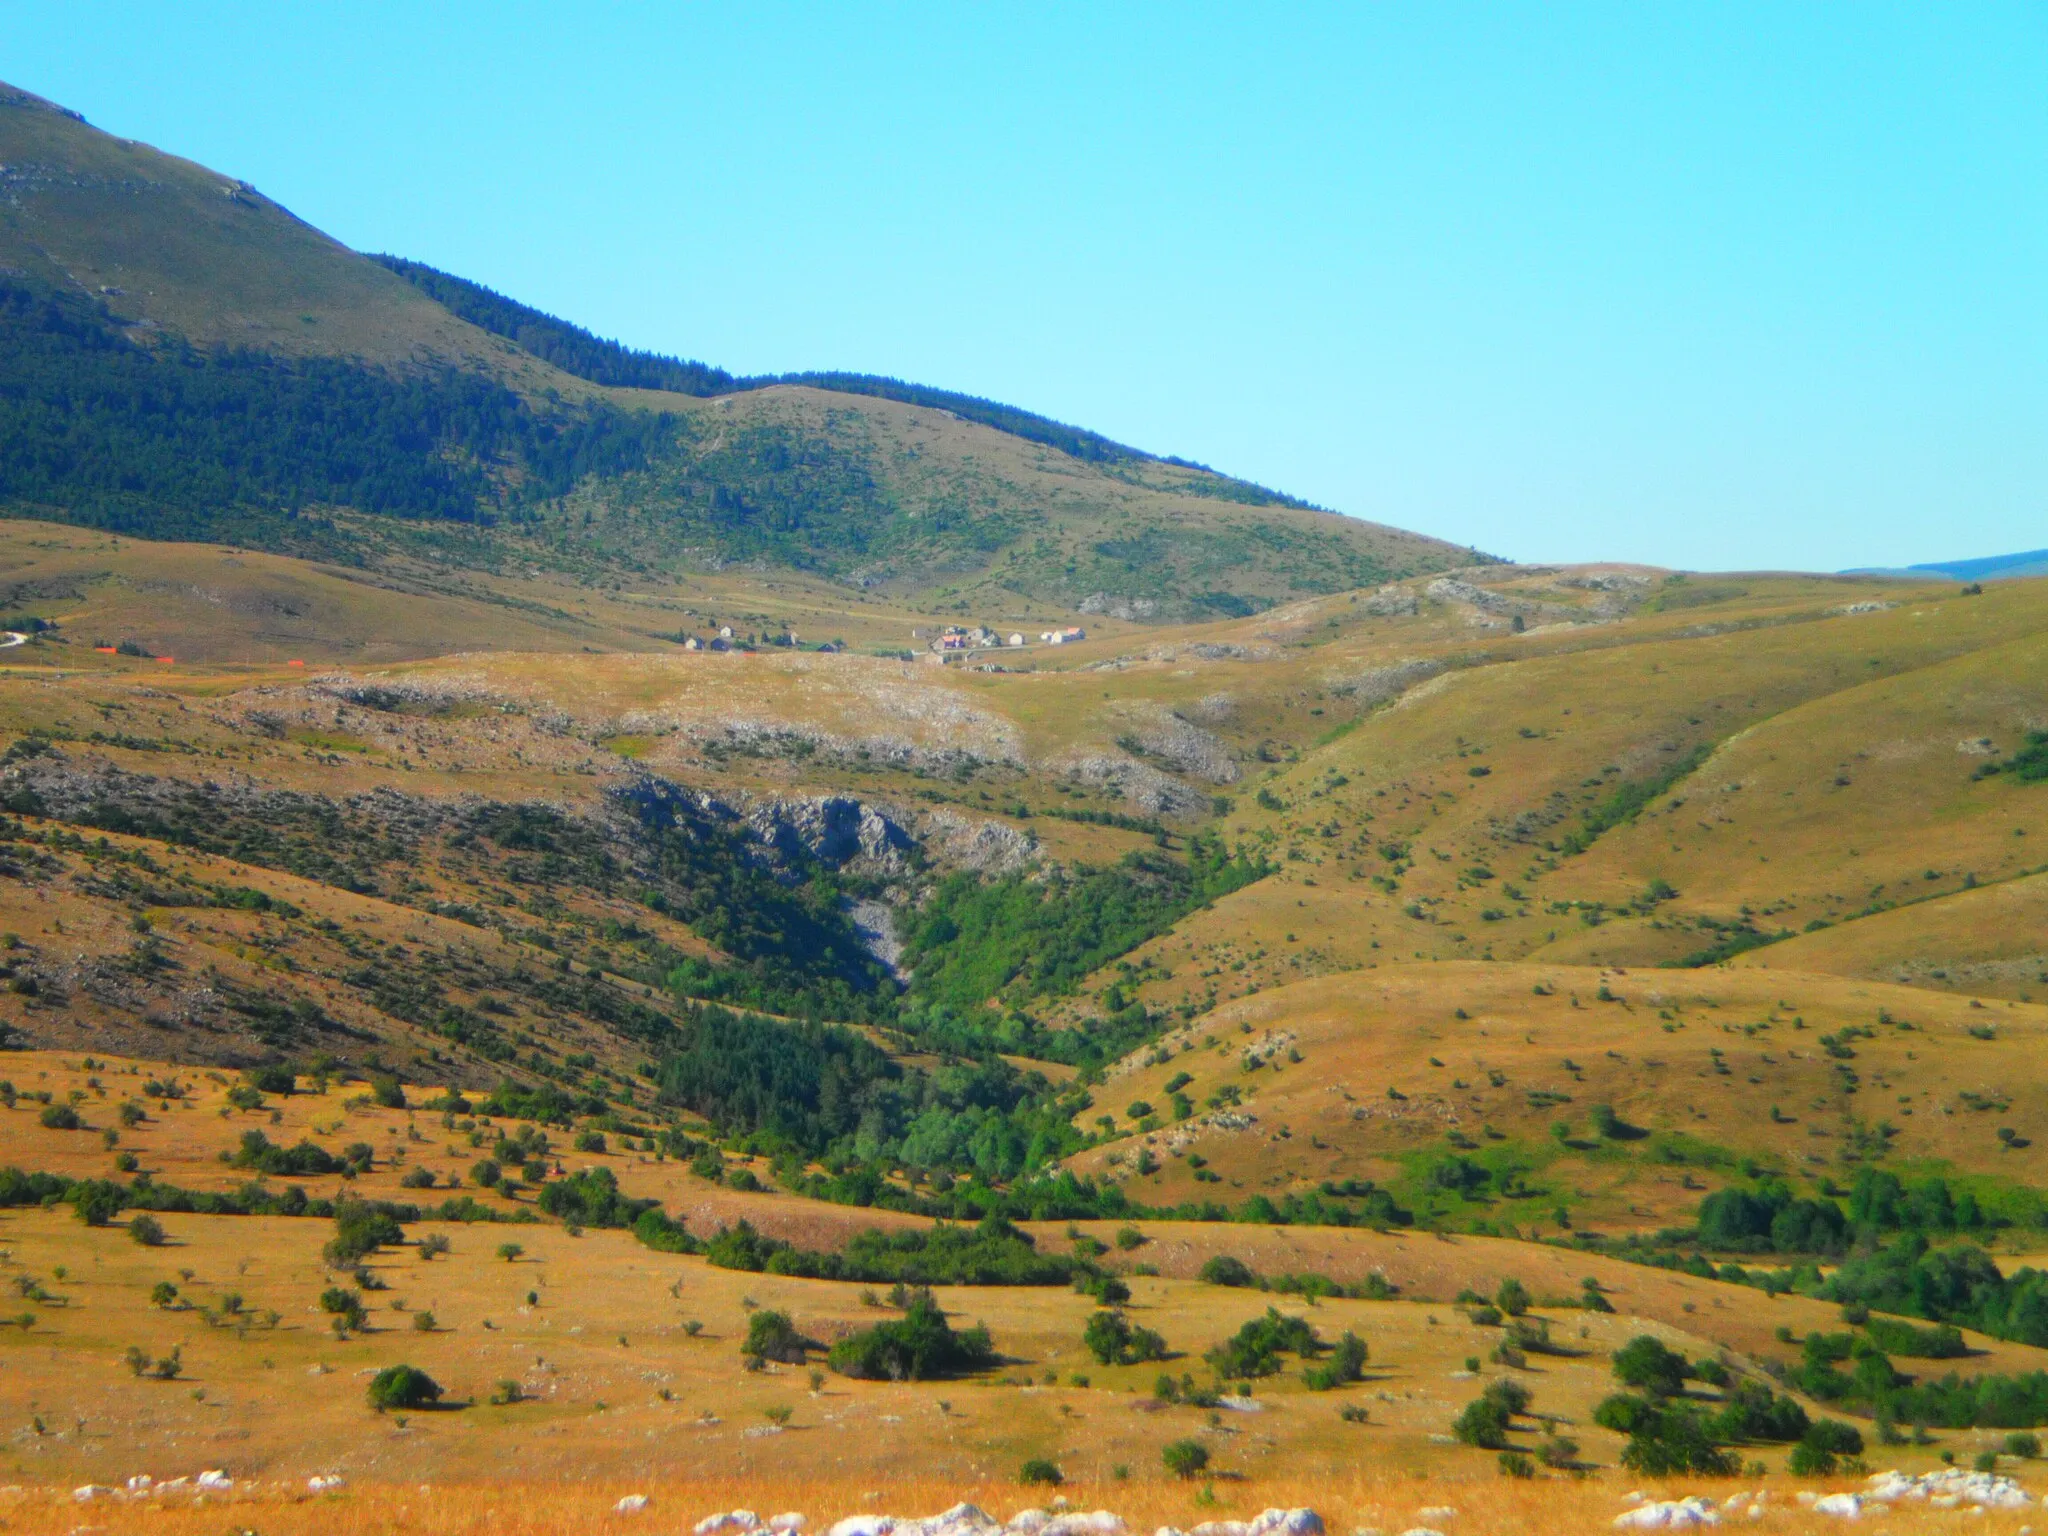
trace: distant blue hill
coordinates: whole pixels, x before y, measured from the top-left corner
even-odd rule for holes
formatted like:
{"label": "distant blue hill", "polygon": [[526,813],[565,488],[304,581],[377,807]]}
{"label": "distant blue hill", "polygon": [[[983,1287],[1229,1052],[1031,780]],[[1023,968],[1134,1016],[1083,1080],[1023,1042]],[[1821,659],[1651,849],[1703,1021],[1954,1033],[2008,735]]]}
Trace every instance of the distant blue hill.
{"label": "distant blue hill", "polygon": [[2048,548],[1997,556],[1913,565],[1905,568],[1861,568],[1841,573],[1860,575],[1883,575],[1929,579],[1982,580],[2048,576]]}

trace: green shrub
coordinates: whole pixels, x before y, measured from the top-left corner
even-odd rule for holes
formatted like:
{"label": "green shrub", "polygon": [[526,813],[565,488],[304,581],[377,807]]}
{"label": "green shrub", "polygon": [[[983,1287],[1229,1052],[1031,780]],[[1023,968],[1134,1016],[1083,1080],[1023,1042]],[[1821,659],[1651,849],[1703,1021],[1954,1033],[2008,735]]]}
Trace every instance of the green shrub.
{"label": "green shrub", "polygon": [[1709,1385],[1721,1388],[1727,1388],[1734,1377],[1727,1366],[1719,1360],[1711,1357],[1704,1357],[1693,1364],[1691,1371],[1694,1378]]}
{"label": "green shrub", "polygon": [[167,1241],[167,1235],[161,1223],[153,1215],[139,1214],[129,1221],[127,1229],[131,1239],[140,1245],[148,1247],[162,1246]]}
{"label": "green shrub", "polygon": [[371,1096],[378,1106],[391,1109],[405,1109],[407,1104],[402,1085],[396,1075],[379,1073],[371,1077]]}
{"label": "green shrub", "polygon": [[1019,1483],[1028,1486],[1038,1485],[1057,1486],[1063,1484],[1064,1478],[1059,1467],[1051,1461],[1041,1458],[1033,1458],[1025,1461],[1019,1470]]}
{"label": "green shrub", "polygon": [[1502,1476],[1518,1479],[1526,1479],[1533,1478],[1535,1474],[1534,1464],[1526,1454],[1514,1451],[1502,1451],[1498,1458],[1498,1467]]}
{"label": "green shrub", "polygon": [[338,1327],[349,1330],[360,1330],[367,1319],[359,1293],[339,1287],[333,1287],[324,1291],[319,1299],[322,1311],[332,1317]]}
{"label": "green shrub", "polygon": [[324,1248],[323,1255],[330,1266],[338,1268],[351,1267],[381,1247],[403,1242],[404,1232],[394,1217],[364,1201],[350,1200],[338,1206],[335,1216],[336,1235]]}
{"label": "green shrub", "polygon": [[1202,1473],[1209,1464],[1210,1454],[1206,1446],[1196,1439],[1181,1439],[1169,1443],[1162,1449],[1162,1460],[1167,1470],[1182,1480],[1191,1480]]}
{"label": "green shrub", "polygon": [[787,1314],[772,1310],[761,1310],[750,1314],[747,1337],[741,1347],[741,1353],[751,1358],[795,1364],[805,1364],[808,1350],[817,1347],[816,1343],[800,1334]]}
{"label": "green shrub", "polygon": [[1864,1448],[1862,1436],[1853,1426],[1837,1420],[1819,1419],[1811,1422],[1788,1460],[1789,1469],[1797,1476],[1829,1476],[1837,1470],[1839,1458],[1860,1456]]}
{"label": "green shrub", "polygon": [[127,1202],[128,1192],[116,1182],[97,1180],[82,1180],[72,1185],[65,1198],[73,1205],[79,1220],[88,1226],[103,1227],[113,1221]]}
{"label": "green shrub", "polygon": [[280,1096],[290,1096],[296,1091],[295,1073],[286,1065],[272,1064],[250,1068],[243,1074],[247,1083],[261,1093],[268,1093]]}
{"label": "green shrub", "polygon": [[1304,1382],[1310,1391],[1326,1391],[1360,1380],[1368,1355],[1367,1345],[1351,1331],[1346,1331],[1327,1360],[1309,1367],[1304,1372]]}
{"label": "green shrub", "polygon": [[1681,1392],[1690,1369],[1685,1359],[1652,1336],[1639,1334],[1615,1353],[1612,1360],[1613,1375],[1623,1383],[1658,1397],[1676,1395]]}
{"label": "green shrub", "polygon": [[1217,1255],[1205,1262],[1198,1273],[1199,1280],[1208,1284],[1236,1288],[1255,1288],[1259,1278],[1250,1267],[1237,1258],[1226,1255]]}
{"label": "green shrub", "polygon": [[1710,1432],[1719,1441],[1761,1441],[1788,1442],[1800,1440],[1810,1428],[1809,1416],[1793,1398],[1774,1393],[1766,1384],[1752,1380],[1737,1381],[1729,1390],[1721,1409],[1710,1422]]}
{"label": "green shrub", "polygon": [[1130,1301],[1131,1293],[1127,1284],[1117,1276],[1106,1274],[1083,1274],[1076,1277],[1075,1288],[1084,1294],[1090,1295],[1102,1306],[1117,1306]]}
{"label": "green shrub", "polygon": [[1532,1400],[1532,1394],[1524,1384],[1511,1378],[1500,1378],[1489,1383],[1482,1394],[1483,1398],[1497,1403],[1511,1416],[1526,1412]]}
{"label": "green shrub", "polygon": [[389,1410],[412,1410],[426,1407],[438,1402],[442,1395],[442,1388],[425,1372],[406,1364],[398,1364],[379,1370],[368,1386],[367,1395],[370,1406],[380,1413]]}
{"label": "green shrub", "polygon": [[2006,1454],[2017,1458],[2036,1459],[2041,1455],[2041,1442],[2038,1436],[2029,1432],[2015,1432],[2006,1436],[2002,1446]]}
{"label": "green shrub", "polygon": [[1279,1355],[1283,1352],[1293,1353],[1305,1359],[1319,1357],[1324,1347],[1307,1320],[1281,1314],[1270,1306],[1263,1317],[1246,1322],[1235,1336],[1207,1352],[1205,1358],[1221,1378],[1240,1379],[1271,1375],[1280,1369]]}
{"label": "green shrub", "polygon": [[273,1175],[310,1176],[330,1174],[342,1170],[344,1163],[313,1142],[303,1139],[294,1148],[275,1146],[261,1129],[251,1129],[242,1133],[238,1148],[228,1159],[231,1166]]}
{"label": "green shrub", "polygon": [[1833,1475],[1838,1469],[1837,1457],[1823,1448],[1802,1443],[1794,1446],[1788,1459],[1788,1471],[1797,1476],[1825,1477]]}
{"label": "green shrub", "polygon": [[995,1351],[985,1327],[955,1333],[928,1289],[919,1289],[910,1296],[903,1317],[858,1332],[832,1345],[827,1362],[840,1374],[863,1379],[896,1381],[927,1379],[983,1368],[995,1361]]}
{"label": "green shrub", "polygon": [[1134,1325],[1119,1311],[1105,1310],[1094,1313],[1085,1328],[1082,1342],[1100,1363],[1106,1365],[1125,1365],[1165,1359],[1167,1346],[1162,1336],[1155,1331]]}
{"label": "green shrub", "polygon": [[1739,1458],[1715,1445],[1699,1415],[1686,1407],[1668,1403],[1652,1403],[1646,1416],[1639,1419],[1621,1456],[1621,1465],[1636,1473],[1658,1477],[1687,1473],[1706,1475],[1732,1475],[1740,1466]]}
{"label": "green shrub", "polygon": [[76,1110],[68,1104],[51,1104],[44,1108],[39,1115],[39,1122],[45,1128],[60,1130],[76,1130],[82,1128],[83,1123]]}
{"label": "green shrub", "polygon": [[1497,1401],[1483,1396],[1467,1406],[1453,1423],[1453,1434],[1462,1443],[1484,1449],[1500,1450],[1507,1446],[1507,1436],[1511,1427],[1510,1413]]}

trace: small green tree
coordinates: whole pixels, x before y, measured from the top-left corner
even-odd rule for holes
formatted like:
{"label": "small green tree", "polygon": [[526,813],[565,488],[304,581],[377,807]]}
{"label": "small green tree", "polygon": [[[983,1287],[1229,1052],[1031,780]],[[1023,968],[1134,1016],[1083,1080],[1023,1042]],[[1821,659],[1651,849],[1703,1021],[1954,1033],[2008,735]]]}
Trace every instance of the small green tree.
{"label": "small green tree", "polygon": [[1040,1485],[1057,1487],[1065,1481],[1061,1468],[1051,1461],[1043,1458],[1030,1458],[1023,1463],[1019,1472],[1019,1483],[1028,1486]]}
{"label": "small green tree", "polygon": [[1194,1479],[1206,1469],[1210,1460],[1209,1449],[1198,1440],[1189,1438],[1173,1441],[1162,1449],[1162,1460],[1167,1470],[1175,1476],[1185,1481]]}
{"label": "small green tree", "polygon": [[1673,1396],[1681,1393],[1690,1369],[1686,1359],[1652,1336],[1639,1334],[1615,1353],[1612,1359],[1613,1375],[1623,1383],[1658,1397]]}
{"label": "small green tree", "polygon": [[1741,1466],[1738,1456],[1715,1445],[1700,1415],[1683,1405],[1661,1401],[1647,1405],[1647,1411],[1640,1416],[1620,1459],[1623,1466],[1642,1475],[1664,1477],[1686,1472],[1703,1475],[1731,1475]]}
{"label": "small green tree", "polygon": [[1788,1459],[1788,1467],[1797,1476],[1829,1476],[1837,1470],[1838,1458],[1860,1456],[1864,1448],[1863,1436],[1852,1426],[1839,1420],[1817,1419],[1811,1422]]}
{"label": "small green tree", "polygon": [[1258,1276],[1243,1261],[1228,1255],[1217,1255],[1205,1262],[1198,1273],[1198,1279],[1206,1284],[1235,1288],[1250,1288],[1258,1286]]}
{"label": "small green tree", "polygon": [[154,1216],[144,1213],[131,1219],[127,1227],[131,1239],[140,1245],[148,1247],[162,1246],[167,1241],[167,1235],[161,1223]]}
{"label": "small green tree", "polygon": [[1482,1397],[1467,1406],[1453,1423],[1453,1434],[1461,1442],[1478,1448],[1499,1450],[1506,1448],[1511,1421],[1509,1411],[1498,1401],[1489,1397]]}
{"label": "small green tree", "polygon": [[1360,1380],[1368,1355],[1367,1345],[1352,1332],[1347,1331],[1334,1348],[1329,1358],[1306,1368],[1303,1374],[1304,1383],[1311,1391],[1326,1391]]}
{"label": "small green tree", "polygon": [[364,1327],[366,1316],[359,1293],[340,1287],[331,1287],[321,1293],[320,1302],[321,1309],[332,1318],[337,1331],[359,1331]]}
{"label": "small green tree", "polygon": [[1121,1311],[1105,1310],[1093,1314],[1085,1327],[1082,1342],[1100,1363],[1107,1365],[1125,1365],[1165,1359],[1166,1345],[1162,1336],[1155,1331],[1131,1324]]}
{"label": "small green tree", "polygon": [[787,1314],[774,1310],[760,1310],[751,1314],[746,1338],[741,1348],[741,1354],[756,1360],[773,1360],[784,1363],[803,1364],[807,1358],[807,1350],[819,1346],[800,1334]]}
{"label": "small green tree", "polygon": [[370,1406],[380,1413],[391,1410],[411,1410],[426,1407],[439,1401],[443,1389],[426,1373],[408,1364],[398,1364],[379,1370],[368,1386],[367,1395]]}

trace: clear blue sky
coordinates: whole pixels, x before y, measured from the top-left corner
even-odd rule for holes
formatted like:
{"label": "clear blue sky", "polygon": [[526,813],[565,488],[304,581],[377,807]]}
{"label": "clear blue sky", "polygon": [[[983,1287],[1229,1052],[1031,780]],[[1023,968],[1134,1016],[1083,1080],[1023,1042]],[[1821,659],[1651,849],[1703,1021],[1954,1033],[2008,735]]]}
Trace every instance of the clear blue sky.
{"label": "clear blue sky", "polygon": [[620,339],[750,372],[826,367],[885,373],[998,398],[1369,516],[1526,559],[1623,558],[1694,567],[1883,565],[2048,546],[2048,9],[2035,5],[1151,5],[105,5],[7,5],[0,76],[80,110],[95,123],[241,176],[353,246],[422,258]]}

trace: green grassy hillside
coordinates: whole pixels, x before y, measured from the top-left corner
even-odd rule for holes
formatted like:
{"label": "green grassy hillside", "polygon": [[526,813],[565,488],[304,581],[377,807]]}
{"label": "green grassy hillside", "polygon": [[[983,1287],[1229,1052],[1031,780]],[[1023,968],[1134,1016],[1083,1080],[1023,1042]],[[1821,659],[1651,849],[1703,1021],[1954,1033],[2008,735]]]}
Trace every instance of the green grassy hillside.
{"label": "green grassy hillside", "polygon": [[955,612],[1030,606],[1148,621],[1252,612],[1289,597],[1471,563],[1472,551],[1335,515],[1183,462],[1161,460],[1028,412],[961,394],[849,373],[737,380],[714,368],[629,351],[444,273],[355,254],[233,178],[102,133],[47,101],[4,87],[0,116],[0,506],[16,514],[150,537],[229,539],[271,550],[372,563],[422,548],[443,566],[539,565],[585,579],[670,578],[740,562],[791,569]]}

